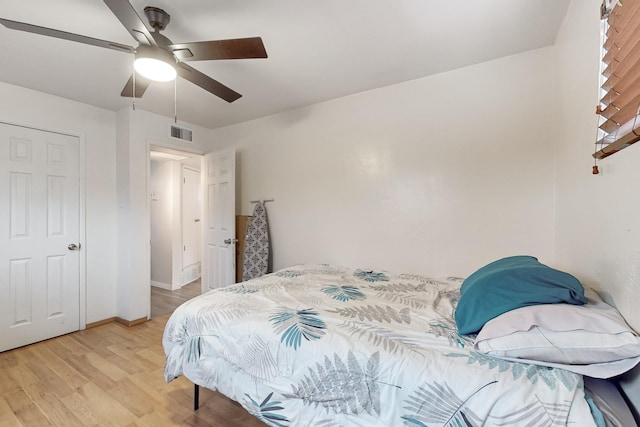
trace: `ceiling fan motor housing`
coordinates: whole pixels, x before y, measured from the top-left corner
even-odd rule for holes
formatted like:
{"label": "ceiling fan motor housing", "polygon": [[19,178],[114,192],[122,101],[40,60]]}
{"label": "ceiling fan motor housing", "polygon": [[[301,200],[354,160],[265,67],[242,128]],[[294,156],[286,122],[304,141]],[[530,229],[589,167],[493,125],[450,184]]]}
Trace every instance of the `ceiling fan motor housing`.
{"label": "ceiling fan motor housing", "polygon": [[151,26],[154,30],[159,31],[164,30],[170,21],[170,15],[162,9],[156,7],[150,6],[144,7],[144,12]]}

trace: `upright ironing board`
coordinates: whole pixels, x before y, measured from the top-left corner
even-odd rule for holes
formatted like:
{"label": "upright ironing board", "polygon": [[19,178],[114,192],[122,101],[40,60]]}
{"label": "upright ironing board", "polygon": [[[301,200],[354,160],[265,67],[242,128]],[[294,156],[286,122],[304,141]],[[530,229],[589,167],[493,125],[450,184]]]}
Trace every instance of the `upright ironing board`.
{"label": "upright ironing board", "polygon": [[256,205],[248,226],[247,231],[243,264],[243,273],[242,280],[245,281],[266,274],[268,269],[269,255],[269,239],[268,226],[265,207],[263,201],[258,201]]}

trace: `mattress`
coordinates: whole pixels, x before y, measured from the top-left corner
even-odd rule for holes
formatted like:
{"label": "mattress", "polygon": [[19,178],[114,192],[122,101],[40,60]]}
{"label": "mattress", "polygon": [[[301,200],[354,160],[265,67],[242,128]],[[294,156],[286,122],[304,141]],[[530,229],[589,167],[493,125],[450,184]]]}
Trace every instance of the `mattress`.
{"label": "mattress", "polygon": [[583,377],[565,370],[502,360],[479,353],[473,349],[473,336],[458,335],[453,316],[462,280],[457,278],[436,279],[414,275],[327,265],[301,265],[206,293],[183,304],[172,314],[165,328],[163,343],[166,354],[165,378],[168,382],[183,375],[196,384],[222,393],[241,404],[245,409],[271,426],[477,426],[481,425],[532,426],[596,425],[585,395]]}

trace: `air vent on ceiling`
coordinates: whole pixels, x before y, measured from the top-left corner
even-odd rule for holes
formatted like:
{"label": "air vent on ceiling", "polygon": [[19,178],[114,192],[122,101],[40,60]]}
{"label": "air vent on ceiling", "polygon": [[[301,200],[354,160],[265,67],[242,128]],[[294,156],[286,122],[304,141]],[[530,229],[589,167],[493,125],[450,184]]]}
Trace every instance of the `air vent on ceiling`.
{"label": "air vent on ceiling", "polygon": [[193,142],[193,133],[191,130],[171,125],[171,130],[170,128],[171,136],[171,137],[185,141],[189,142]]}

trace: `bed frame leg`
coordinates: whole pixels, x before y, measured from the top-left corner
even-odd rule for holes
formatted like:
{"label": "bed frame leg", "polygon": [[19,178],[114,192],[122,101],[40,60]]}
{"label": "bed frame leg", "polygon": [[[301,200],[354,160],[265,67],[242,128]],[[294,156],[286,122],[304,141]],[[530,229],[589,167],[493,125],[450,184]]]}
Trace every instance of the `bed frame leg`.
{"label": "bed frame leg", "polygon": [[199,385],[195,384],[194,385],[194,411],[197,411],[199,408]]}

